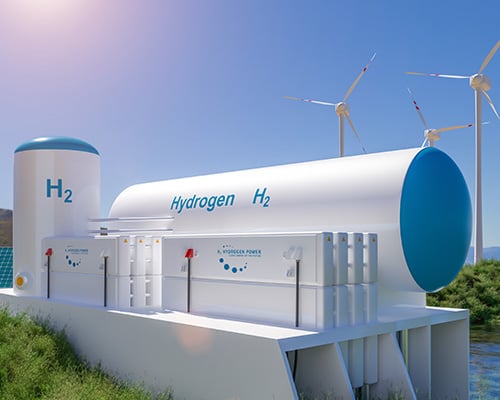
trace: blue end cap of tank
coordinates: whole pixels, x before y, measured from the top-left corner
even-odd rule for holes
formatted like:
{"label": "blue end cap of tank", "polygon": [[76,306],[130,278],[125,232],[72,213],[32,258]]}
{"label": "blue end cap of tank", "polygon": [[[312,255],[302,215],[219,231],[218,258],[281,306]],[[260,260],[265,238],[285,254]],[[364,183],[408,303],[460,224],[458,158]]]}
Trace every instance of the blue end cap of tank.
{"label": "blue end cap of tank", "polygon": [[79,139],[68,137],[41,137],[25,143],[17,147],[15,153],[24,151],[35,150],[69,150],[85,152],[91,153],[99,155],[98,151],[91,145]]}
{"label": "blue end cap of tank", "polygon": [[418,153],[411,163],[404,180],[400,208],[400,229],[403,251],[410,272],[416,283],[427,292],[434,292],[448,285],[457,275],[464,263],[469,249],[472,231],[472,211],[470,198],[467,186],[461,171],[448,155],[434,148],[429,147]]}

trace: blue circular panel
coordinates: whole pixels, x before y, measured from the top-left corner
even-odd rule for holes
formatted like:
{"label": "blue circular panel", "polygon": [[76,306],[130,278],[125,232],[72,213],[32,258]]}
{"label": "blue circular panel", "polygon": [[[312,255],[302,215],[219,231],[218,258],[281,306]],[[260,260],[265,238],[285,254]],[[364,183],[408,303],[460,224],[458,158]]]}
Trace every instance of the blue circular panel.
{"label": "blue circular panel", "polygon": [[469,249],[472,229],[472,214],[470,198],[466,183],[460,170],[450,157],[435,148],[426,148],[416,155],[409,167],[403,185],[400,209],[400,229],[403,252],[410,272],[416,283],[427,292],[434,292],[448,285],[457,275],[464,263]]}
{"label": "blue circular panel", "polygon": [[25,143],[17,147],[15,151],[16,153],[19,152],[31,150],[69,150],[93,153],[94,154],[99,155],[98,151],[91,145],[79,139],[68,137],[41,137]]}

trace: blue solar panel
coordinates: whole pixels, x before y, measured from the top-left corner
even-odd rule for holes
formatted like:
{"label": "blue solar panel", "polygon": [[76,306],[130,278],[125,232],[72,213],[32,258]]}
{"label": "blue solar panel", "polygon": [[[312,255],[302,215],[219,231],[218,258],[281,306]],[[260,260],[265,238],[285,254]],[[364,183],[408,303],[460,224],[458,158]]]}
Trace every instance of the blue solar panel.
{"label": "blue solar panel", "polygon": [[11,248],[0,247],[0,288],[11,288],[13,285],[13,249]]}

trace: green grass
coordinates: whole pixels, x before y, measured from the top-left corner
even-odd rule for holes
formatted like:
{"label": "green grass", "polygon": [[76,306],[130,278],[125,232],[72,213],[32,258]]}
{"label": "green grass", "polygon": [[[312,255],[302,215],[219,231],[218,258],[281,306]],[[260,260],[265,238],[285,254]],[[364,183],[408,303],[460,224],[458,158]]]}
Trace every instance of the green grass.
{"label": "green grass", "polygon": [[470,321],[471,325],[481,325],[488,329],[500,326],[500,261],[496,260],[484,260],[474,266],[470,265],[464,266],[456,278],[450,285],[438,292],[427,295],[427,305],[432,306],[459,308],[465,308],[470,310]]}
{"label": "green grass", "polygon": [[154,394],[146,390],[140,385],[134,385],[121,382],[109,376],[100,368],[88,368],[86,364],[75,355],[62,332],[51,332],[44,323],[38,323],[25,315],[12,317],[4,308],[0,313],[0,399],[5,400],[26,400],[39,399],[70,400],[74,399],[103,400],[113,399],[128,400],[148,400],[152,399],[173,400],[172,392],[168,390],[160,394]]}

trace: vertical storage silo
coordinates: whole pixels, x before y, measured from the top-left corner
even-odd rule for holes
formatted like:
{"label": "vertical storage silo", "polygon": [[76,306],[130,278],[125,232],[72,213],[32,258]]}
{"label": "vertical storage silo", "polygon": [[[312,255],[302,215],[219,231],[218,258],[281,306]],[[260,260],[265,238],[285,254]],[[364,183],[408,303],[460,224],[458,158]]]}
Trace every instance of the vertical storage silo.
{"label": "vertical storage silo", "polygon": [[88,219],[98,217],[100,213],[100,159],[98,151],[91,145],[81,140],[67,137],[41,137],[20,145],[15,151],[14,162],[14,222],[13,233],[14,255],[14,289],[18,295],[43,296],[45,284],[42,272],[45,250],[40,247],[43,238],[53,236],[88,236]]}

